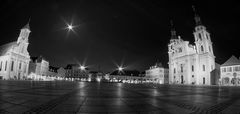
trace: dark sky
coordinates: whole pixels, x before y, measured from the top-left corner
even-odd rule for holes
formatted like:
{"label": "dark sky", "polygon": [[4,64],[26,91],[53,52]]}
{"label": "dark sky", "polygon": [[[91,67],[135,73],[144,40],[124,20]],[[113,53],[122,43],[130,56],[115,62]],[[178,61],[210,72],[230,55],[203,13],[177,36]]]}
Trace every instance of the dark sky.
{"label": "dark sky", "polygon": [[[1,19],[0,17],[1,31],[0,45],[16,40],[19,34],[19,30],[26,24],[31,16],[30,26],[32,31],[29,40],[30,44],[28,49],[31,56],[43,55],[53,66],[61,66],[65,67],[67,63],[81,63],[85,62],[92,70],[96,70],[99,65],[102,71],[112,71],[117,67],[114,63],[119,64],[123,63],[129,69],[136,69],[142,71],[148,68],[157,61],[162,62],[166,67],[168,60],[167,45],[170,38],[170,19],[174,20],[174,25],[178,34],[185,40],[189,40],[192,44],[194,40],[193,33],[195,25],[191,5],[194,4],[201,18],[203,23],[211,34],[216,62],[222,64],[232,55],[240,56],[239,35],[239,19],[240,5],[230,0],[223,2],[215,0],[203,1],[189,1],[181,2],[178,0],[174,1],[166,0],[73,0],[75,1],[67,0],[63,1],[51,0],[40,1],[30,0],[1,0],[0,7]],[[73,22],[73,25],[80,25],[74,29],[76,33],[70,31],[67,36],[67,30],[62,29],[66,26],[64,20],[69,23]]]}

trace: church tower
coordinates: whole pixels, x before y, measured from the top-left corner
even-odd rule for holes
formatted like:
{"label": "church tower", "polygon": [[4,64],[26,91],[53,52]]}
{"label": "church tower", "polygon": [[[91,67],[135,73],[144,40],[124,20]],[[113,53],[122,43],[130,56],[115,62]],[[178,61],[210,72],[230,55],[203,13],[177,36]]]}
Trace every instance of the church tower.
{"label": "church tower", "polygon": [[199,54],[209,53],[210,55],[214,56],[213,52],[211,39],[210,37],[210,33],[207,31],[205,26],[203,25],[202,24],[201,20],[199,16],[196,12],[195,8],[193,5],[193,10],[195,14],[195,21],[196,25],[194,33],[193,33],[195,38],[195,42],[198,55]]}
{"label": "church tower", "polygon": [[17,43],[24,42],[28,43],[28,38],[31,31],[30,30],[29,22],[21,29],[20,34],[18,38],[18,39]]}
{"label": "church tower", "polygon": [[205,84],[210,85],[211,79],[211,73],[215,68],[215,57],[213,51],[212,42],[210,37],[210,33],[206,30],[206,28],[202,23],[200,17],[196,12],[195,8],[193,5],[193,10],[195,14],[195,24],[196,22],[195,30],[193,34],[194,34],[196,49],[196,51],[198,55],[198,69],[198,75],[199,73],[198,82],[200,84]]}
{"label": "church tower", "polygon": [[19,53],[25,54],[29,54],[28,53],[27,49],[29,44],[28,40],[30,32],[31,32],[30,29],[29,22],[21,29],[20,34],[18,38],[17,43],[20,47]]}

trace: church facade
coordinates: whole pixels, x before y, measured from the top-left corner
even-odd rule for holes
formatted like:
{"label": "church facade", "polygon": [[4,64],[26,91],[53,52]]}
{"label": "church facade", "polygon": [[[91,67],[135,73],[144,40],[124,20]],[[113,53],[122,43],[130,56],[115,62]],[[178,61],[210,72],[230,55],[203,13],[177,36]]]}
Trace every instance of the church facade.
{"label": "church facade", "polygon": [[195,42],[194,41],[194,45],[190,44],[189,45],[189,41],[185,41],[179,36],[177,37],[175,29],[172,26],[171,35],[171,39],[169,45],[168,43],[169,67],[169,83],[172,84],[186,84],[207,85],[211,85],[211,73],[215,68],[215,57],[213,51],[212,42],[210,37],[210,33],[209,33],[204,25],[202,25],[200,18],[196,13],[195,15],[195,20],[196,24],[195,29],[193,33]]}
{"label": "church facade", "polygon": [[0,79],[24,79],[27,77],[28,73],[29,64],[30,58],[29,53],[27,49],[29,44],[28,40],[30,32],[31,32],[30,29],[29,24],[28,22],[20,31],[20,33],[18,38],[17,41],[11,42],[0,46]]}

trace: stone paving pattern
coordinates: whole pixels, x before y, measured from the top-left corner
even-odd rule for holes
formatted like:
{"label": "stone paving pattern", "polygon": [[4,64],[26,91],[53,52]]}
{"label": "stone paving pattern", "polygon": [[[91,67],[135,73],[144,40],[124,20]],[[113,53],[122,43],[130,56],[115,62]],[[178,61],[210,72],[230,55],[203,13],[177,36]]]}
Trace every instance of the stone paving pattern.
{"label": "stone paving pattern", "polygon": [[202,114],[209,113],[240,114],[240,87],[230,87],[208,86],[194,86],[172,85],[139,84],[108,83],[99,83],[77,82],[52,81],[47,82],[39,81],[1,81],[0,82],[0,114],[17,114],[21,113],[30,114],[82,114],[172,114]]}

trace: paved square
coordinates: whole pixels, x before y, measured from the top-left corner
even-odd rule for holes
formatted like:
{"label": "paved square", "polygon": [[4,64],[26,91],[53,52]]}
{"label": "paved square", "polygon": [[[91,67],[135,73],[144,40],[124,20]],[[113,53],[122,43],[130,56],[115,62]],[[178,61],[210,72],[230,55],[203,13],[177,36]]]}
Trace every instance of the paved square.
{"label": "paved square", "polygon": [[29,113],[68,114],[100,114],[98,113],[107,114],[149,114],[170,113],[174,114],[185,113],[224,113],[228,114],[233,113],[240,113],[240,87],[230,87],[208,86],[194,86],[172,85],[137,84],[109,83],[97,83],[77,82],[51,81],[47,82],[39,81],[2,81],[0,83],[0,113],[12,114],[22,113],[31,114]]}

